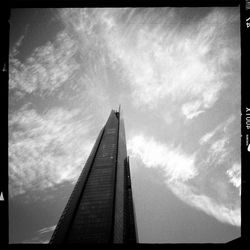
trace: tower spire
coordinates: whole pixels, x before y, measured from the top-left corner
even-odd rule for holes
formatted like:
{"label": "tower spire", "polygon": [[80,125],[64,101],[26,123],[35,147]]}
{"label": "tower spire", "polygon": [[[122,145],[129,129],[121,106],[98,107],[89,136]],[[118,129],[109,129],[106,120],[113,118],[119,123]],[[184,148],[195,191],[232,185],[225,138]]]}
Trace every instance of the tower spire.
{"label": "tower spire", "polygon": [[133,243],[137,242],[136,226],[133,206],[133,202],[128,159],[127,156],[125,132],[124,123],[123,119],[120,119],[121,105],[119,105],[119,112],[112,110],[106,124],[100,133],[67,204],[54,232],[51,239],[50,243],[54,244],[57,243],[126,243],[128,242]]}

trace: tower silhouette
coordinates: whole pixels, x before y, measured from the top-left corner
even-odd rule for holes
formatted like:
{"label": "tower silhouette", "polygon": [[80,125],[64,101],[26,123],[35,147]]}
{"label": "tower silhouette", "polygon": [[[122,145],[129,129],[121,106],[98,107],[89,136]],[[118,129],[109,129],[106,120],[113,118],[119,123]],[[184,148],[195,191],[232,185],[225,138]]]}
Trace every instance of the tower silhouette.
{"label": "tower silhouette", "polygon": [[137,233],[133,202],[130,173],[129,159],[127,155],[124,122],[121,114],[121,110],[119,106],[119,111],[112,110],[108,119],[105,125],[100,132],[88,159],[76,184],[54,232],[50,241],[51,244],[64,243],[76,243],[80,244],[85,243],[137,243]]}

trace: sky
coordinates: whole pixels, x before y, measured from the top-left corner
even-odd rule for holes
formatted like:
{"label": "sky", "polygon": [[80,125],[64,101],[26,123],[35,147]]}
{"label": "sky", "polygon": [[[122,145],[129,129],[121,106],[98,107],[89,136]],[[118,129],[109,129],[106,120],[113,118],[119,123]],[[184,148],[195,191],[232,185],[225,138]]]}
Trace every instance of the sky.
{"label": "sky", "polygon": [[90,152],[100,130],[104,125],[112,109],[117,109],[120,103],[125,121],[125,126],[138,233],[140,243],[210,243],[227,242],[241,236],[241,198],[240,111],[241,96],[240,61],[240,7],[221,7],[213,8],[203,7],[199,8],[111,8],[11,9],[10,25],[9,68],[9,110],[8,114],[9,138],[9,243],[48,243],[50,238]]}

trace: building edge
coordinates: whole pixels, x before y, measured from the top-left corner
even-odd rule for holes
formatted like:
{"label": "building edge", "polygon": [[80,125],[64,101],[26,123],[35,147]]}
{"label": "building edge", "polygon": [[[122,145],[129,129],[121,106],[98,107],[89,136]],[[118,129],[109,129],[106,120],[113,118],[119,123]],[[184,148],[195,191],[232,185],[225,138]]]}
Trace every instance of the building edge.
{"label": "building edge", "polygon": [[59,244],[63,243],[67,235],[68,231],[68,229],[71,223],[74,216],[74,212],[77,206],[84,188],[87,179],[92,166],[96,154],[102,138],[104,133],[104,126],[101,130],[88,158],[80,175],[77,181],[69,199],[58,222],[56,227],[50,240],[49,244]]}

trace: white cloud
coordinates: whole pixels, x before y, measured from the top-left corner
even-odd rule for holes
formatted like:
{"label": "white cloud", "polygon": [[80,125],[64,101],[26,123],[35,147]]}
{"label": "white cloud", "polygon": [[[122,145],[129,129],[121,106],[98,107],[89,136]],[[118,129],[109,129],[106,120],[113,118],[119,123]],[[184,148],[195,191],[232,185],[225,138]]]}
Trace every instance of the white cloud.
{"label": "white cloud", "polygon": [[28,240],[23,241],[22,243],[30,243],[45,244],[49,243],[49,241],[53,232],[55,229],[56,225],[54,225],[52,226],[43,228],[37,231],[36,234],[37,236],[34,237]]}
{"label": "white cloud", "polygon": [[210,141],[211,139],[215,134],[216,130],[213,131],[208,133],[207,133],[201,137],[199,143],[202,145]]}
{"label": "white cloud", "polygon": [[[174,21],[178,23],[178,19],[173,12],[166,13],[164,21],[155,21],[151,11],[147,10],[152,14],[148,21],[140,22],[135,18],[132,26],[123,26],[117,22],[114,30],[106,35],[107,43],[110,50],[110,54],[123,65],[124,77],[128,78],[133,96],[134,103],[139,106],[147,105],[152,108],[156,106],[162,99],[167,98],[173,101],[182,101],[188,98],[193,98],[195,104],[199,102],[199,106],[203,109],[211,108],[217,100],[222,89],[226,87],[226,83],[222,80],[226,74],[222,69],[223,62],[220,59],[222,53],[227,56],[231,56],[234,51],[229,47],[230,42],[221,30],[225,30],[228,17],[224,13],[217,10],[211,13],[199,22],[186,27],[183,31],[171,25]],[[190,119],[202,112],[196,109],[196,112],[193,111],[189,116]],[[218,49],[223,42],[225,50]],[[227,53],[223,53],[226,49]]]}
{"label": "white cloud", "polygon": [[241,165],[238,163],[234,163],[232,167],[226,172],[228,176],[230,179],[229,181],[237,188],[239,189],[239,195],[241,195]]}
{"label": "white cloud", "polygon": [[[78,41],[82,56],[88,62],[94,56],[94,61],[100,61],[104,54],[119,73],[123,83],[128,83],[132,96],[132,100],[135,105],[145,108],[156,108],[165,101],[170,102],[171,106],[180,107],[183,114],[187,119],[193,119],[213,106],[223,89],[228,86],[223,77],[228,74],[224,66],[228,64],[228,57],[239,61],[239,48],[228,38],[227,27],[228,23],[237,22],[238,19],[216,9],[197,22],[185,25],[184,29],[180,29],[179,18],[174,9],[162,8],[159,12],[155,9],[149,8],[141,12],[131,8],[117,9],[104,8],[102,9],[65,9],[60,12],[62,20],[68,29]],[[105,72],[101,72],[102,80],[105,83]],[[167,124],[171,123],[172,119],[166,119]],[[222,53],[225,58],[221,61]],[[99,90],[102,86],[98,85]]]}
{"label": "white cloud", "polygon": [[54,43],[48,42],[46,45],[36,48],[31,55],[24,63],[15,58],[15,55],[10,55],[9,62],[9,85],[10,89],[17,89],[30,94],[38,90],[42,93],[50,93],[61,86],[64,82],[70,78],[79,67],[74,58],[74,56],[77,50],[77,47],[73,40],[64,32],[58,34],[56,39]]}
{"label": "white cloud", "polygon": [[188,119],[192,119],[202,113],[206,111],[202,110],[199,110],[200,107],[202,103],[201,101],[194,101],[196,102],[191,102],[183,104],[182,107],[182,112],[186,117]]}
{"label": "white cloud", "polygon": [[195,155],[189,155],[184,152],[179,148],[171,147],[160,143],[156,141],[152,138],[145,137],[142,135],[138,136],[134,136],[128,143],[128,148],[132,157],[139,157],[142,161],[147,167],[158,168],[162,169],[167,178],[172,181],[175,180],[181,180],[186,181],[193,178],[198,174],[195,165]]}
{"label": "white cloud", "polygon": [[32,190],[39,190],[47,188],[67,180],[73,182],[77,178],[89,153],[93,142],[87,134],[90,129],[90,122],[88,118],[81,120],[76,120],[74,117],[80,112],[77,110],[68,111],[63,109],[52,109],[44,115],[40,115],[34,110],[23,110],[10,116],[9,121],[9,189],[11,197]]}
{"label": "white cloud", "polygon": [[230,124],[236,119],[235,115],[231,115],[227,120],[221,123],[217,126],[216,125],[215,129],[207,133],[201,137],[199,141],[200,145],[203,145],[211,142],[212,139],[216,134],[221,133],[226,133]]}
{"label": "white cloud", "polygon": [[52,226],[43,228],[38,231],[39,234],[45,234],[43,233],[53,232],[55,229],[56,225],[54,225]]}
{"label": "white cloud", "polygon": [[226,120],[222,122],[218,125],[212,130],[205,134],[199,139],[199,143],[202,147],[202,152],[206,152],[206,157],[202,156],[205,161],[208,165],[213,167],[222,166],[226,164],[231,164],[229,155],[234,155],[235,147],[235,143],[239,143],[239,130],[235,123],[236,121],[236,115],[230,115]]}
{"label": "white cloud", "polygon": [[225,137],[222,138],[217,140],[212,143],[208,150],[209,157],[208,155],[208,161],[216,161],[217,164],[219,164],[223,162],[226,158],[229,153],[230,153],[230,149],[228,148],[227,144],[229,144],[229,138]]}
{"label": "white cloud", "polygon": [[12,48],[10,54],[11,57],[17,56],[19,54],[19,50],[18,50],[22,43],[25,36],[23,35],[22,35],[15,44]]}
{"label": "white cloud", "polygon": [[13,46],[10,51],[10,58],[12,58],[18,55],[19,53],[19,49],[23,43],[24,38],[26,37],[29,26],[29,25],[28,23],[25,27],[25,29],[23,35],[21,35],[17,41]]}
{"label": "white cloud", "polygon": [[192,190],[192,188],[184,183],[180,182],[175,182],[170,185],[169,184],[169,188],[182,200],[188,204],[205,212],[209,215],[213,216],[217,219],[222,222],[231,224],[236,226],[240,226],[241,224],[241,212],[240,207],[235,207],[231,208],[224,205],[215,201],[211,198],[205,195],[201,194],[197,194],[197,190]]}
{"label": "white cloud", "polygon": [[227,142],[228,141],[227,138],[223,138],[221,139],[216,141],[212,144],[210,148],[211,152],[217,154],[217,153],[221,153],[225,151],[225,145]]}
{"label": "white cloud", "polygon": [[[205,168],[204,169],[200,169],[203,165],[196,160],[196,154],[190,155],[183,152],[179,147],[177,148],[160,143],[151,138],[142,135],[138,135],[131,138],[128,142],[128,151],[132,158],[140,159],[146,167],[155,168],[162,170],[165,176],[165,181],[168,187],[172,190],[175,195],[188,204],[203,211],[209,215],[214,217],[221,222],[228,223],[233,225],[240,226],[241,220],[240,208],[238,204],[232,202],[228,185],[225,185],[223,177],[220,177],[221,173],[216,172],[212,173]],[[208,155],[209,159],[217,162],[218,165],[223,157],[224,160],[226,138],[223,138],[214,142],[209,149],[211,151]],[[240,186],[239,171],[239,167],[236,163],[233,168],[227,172],[231,182],[238,187]],[[220,190],[215,190],[207,184],[214,185],[215,181]],[[214,179],[214,173],[217,179]]]}

